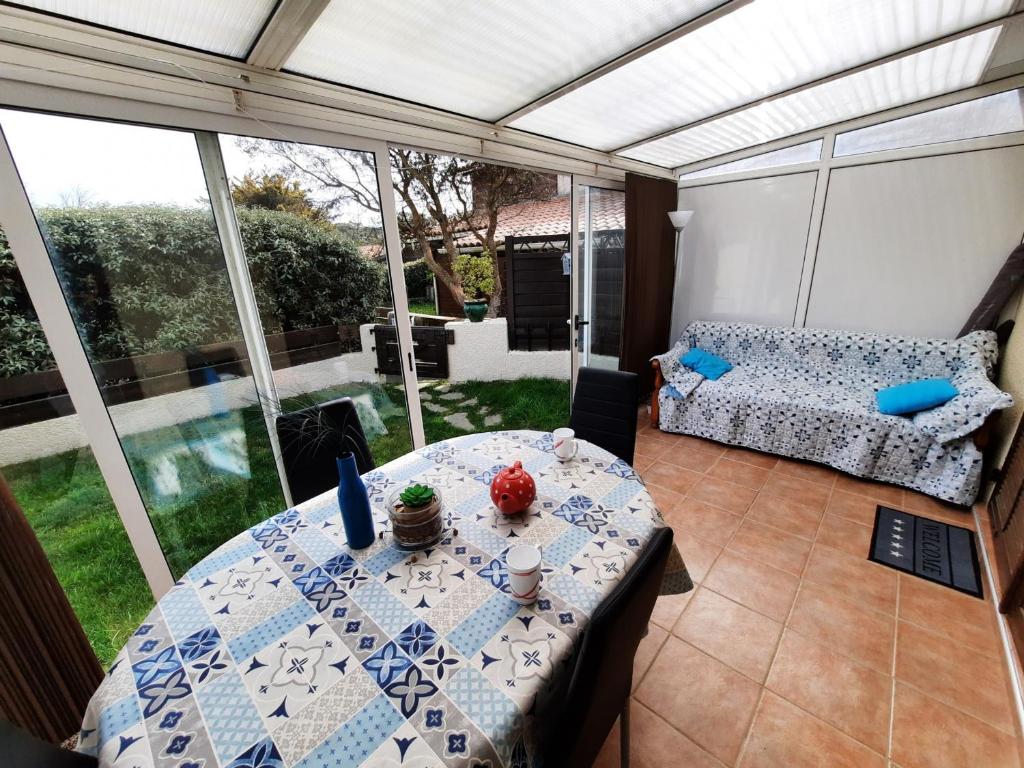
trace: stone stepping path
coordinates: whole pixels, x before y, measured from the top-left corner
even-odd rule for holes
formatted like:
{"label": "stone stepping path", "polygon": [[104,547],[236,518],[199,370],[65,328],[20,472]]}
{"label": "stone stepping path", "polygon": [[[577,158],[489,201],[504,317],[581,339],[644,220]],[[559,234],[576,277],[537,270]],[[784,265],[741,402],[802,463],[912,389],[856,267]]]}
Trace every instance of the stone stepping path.
{"label": "stone stepping path", "polygon": [[464,396],[461,392],[449,392],[439,395],[440,399],[448,401],[463,400]]}
{"label": "stone stepping path", "polygon": [[467,431],[474,431],[474,426],[469,420],[467,414],[463,412],[458,412],[460,413],[451,414],[444,417],[444,420],[455,428]]}
{"label": "stone stepping path", "polygon": [[422,403],[423,407],[434,413],[438,413],[442,414],[447,412],[446,408],[438,404],[431,402]]}
{"label": "stone stepping path", "polygon": [[490,427],[500,425],[502,420],[500,415],[496,414],[492,414],[487,416],[484,420],[484,426]]}

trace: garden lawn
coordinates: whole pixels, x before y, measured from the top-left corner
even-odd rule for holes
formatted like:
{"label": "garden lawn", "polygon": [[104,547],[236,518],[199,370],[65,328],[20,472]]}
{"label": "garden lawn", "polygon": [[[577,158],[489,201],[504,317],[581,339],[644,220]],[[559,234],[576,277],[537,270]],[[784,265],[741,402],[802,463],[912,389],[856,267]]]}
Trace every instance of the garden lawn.
{"label": "garden lawn", "polygon": [[[175,579],[227,539],[285,508],[262,414],[255,406],[220,417],[211,417],[127,437],[123,444]],[[129,635],[153,606],[153,599],[90,450],[83,449],[1,468],[31,523],[101,662],[108,667]],[[456,408],[466,413],[475,430],[528,428],[548,431],[569,422],[569,382],[549,379],[525,379],[516,381],[459,383],[448,388],[478,402],[473,406]],[[283,402],[285,410],[336,397],[369,393],[388,433],[368,438],[374,460],[380,466],[412,449],[401,387],[353,385],[326,390]],[[189,446],[229,429],[243,441],[250,477],[217,470]],[[168,501],[158,494],[157,464],[152,458],[168,455],[183,490]],[[423,409],[426,441],[434,442],[466,433],[444,420],[443,415]],[[483,410],[502,416],[502,424],[485,428]],[[440,383],[423,388],[435,393]],[[160,475],[168,472],[165,460]]]}

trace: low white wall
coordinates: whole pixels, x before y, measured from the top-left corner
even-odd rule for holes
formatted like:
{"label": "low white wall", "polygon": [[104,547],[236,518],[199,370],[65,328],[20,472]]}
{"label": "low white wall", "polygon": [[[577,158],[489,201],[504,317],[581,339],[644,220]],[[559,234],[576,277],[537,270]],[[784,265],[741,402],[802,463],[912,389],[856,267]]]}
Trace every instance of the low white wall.
{"label": "low white wall", "polygon": [[[509,352],[505,319],[495,319],[477,323],[459,321],[448,323],[445,327],[455,332],[455,344],[448,347],[451,382],[510,380],[531,377],[569,379],[570,355],[568,351]],[[119,436],[132,435],[256,404],[259,398],[250,377],[223,380],[218,383],[113,406],[109,410]],[[289,397],[356,382],[378,382],[380,377],[375,373],[376,358],[371,323],[360,327],[362,351],[344,354],[334,358],[275,371],[275,380],[280,397]],[[0,442],[0,467],[80,448],[89,444],[76,414],[3,430]]]}
{"label": "low white wall", "polygon": [[511,380],[526,378],[552,378],[569,380],[571,360],[569,350],[553,351],[509,351],[506,318],[494,318],[476,324],[465,320],[446,323],[446,329],[454,331],[455,343],[449,346],[449,380],[453,382]]}

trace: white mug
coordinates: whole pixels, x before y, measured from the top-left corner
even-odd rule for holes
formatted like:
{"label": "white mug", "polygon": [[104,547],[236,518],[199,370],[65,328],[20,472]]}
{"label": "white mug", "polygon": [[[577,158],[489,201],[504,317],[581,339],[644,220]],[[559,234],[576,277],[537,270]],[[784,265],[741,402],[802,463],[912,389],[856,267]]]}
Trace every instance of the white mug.
{"label": "white mug", "polygon": [[559,461],[568,461],[574,458],[578,451],[578,445],[575,439],[575,435],[574,430],[567,428],[560,428],[553,431],[554,445],[554,454]]}
{"label": "white mug", "polygon": [[506,555],[506,561],[512,598],[517,602],[524,604],[532,603],[536,599],[539,592],[542,575],[541,563],[542,559],[542,552],[538,547],[528,544],[520,544],[510,549]]}

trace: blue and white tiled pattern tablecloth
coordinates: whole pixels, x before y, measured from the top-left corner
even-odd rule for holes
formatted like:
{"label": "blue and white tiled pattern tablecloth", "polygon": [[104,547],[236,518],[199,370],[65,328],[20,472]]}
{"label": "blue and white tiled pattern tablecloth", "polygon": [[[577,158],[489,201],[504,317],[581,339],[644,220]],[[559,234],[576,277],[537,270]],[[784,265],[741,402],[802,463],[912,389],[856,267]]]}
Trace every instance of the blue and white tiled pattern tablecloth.
{"label": "blue and white tiled pattern tablecloth", "polygon": [[[198,768],[348,768],[352,766],[529,766],[534,758],[530,711],[535,698],[566,665],[589,615],[628,569],[662,519],[636,474],[626,463],[584,442],[575,461],[562,465],[553,459],[550,433],[516,431],[471,435],[435,444],[394,461],[364,476],[380,529],[385,527],[384,500],[398,486],[417,479],[441,488],[452,528],[437,547],[412,555],[392,549],[386,536],[361,552],[347,549],[335,494],[330,492],[282,513],[230,540],[188,572],[162,599],[119,654],[85,714],[79,749],[99,756],[102,766]],[[523,607],[510,600],[504,554],[510,545],[526,541],[544,547],[544,587],[535,605]],[[489,484],[496,471],[518,458],[537,481],[538,497],[527,514],[509,518],[497,514],[489,501]],[[693,587],[677,551],[673,551],[661,591],[668,595]]]}

